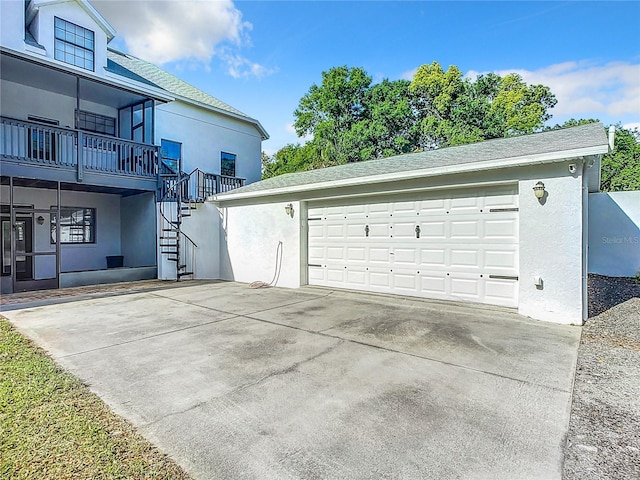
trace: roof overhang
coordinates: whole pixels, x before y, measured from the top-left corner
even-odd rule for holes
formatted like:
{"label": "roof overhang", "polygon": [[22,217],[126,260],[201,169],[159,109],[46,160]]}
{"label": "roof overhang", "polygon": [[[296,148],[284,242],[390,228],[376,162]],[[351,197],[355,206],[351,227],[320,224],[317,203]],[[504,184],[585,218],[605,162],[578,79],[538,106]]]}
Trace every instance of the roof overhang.
{"label": "roof overhang", "polygon": [[105,77],[98,76],[88,71],[82,72],[78,70],[67,68],[48,58],[31,55],[20,52],[0,46],[0,54],[13,58],[51,69],[59,72],[84,79],[100,84],[126,91],[134,94],[148,97],[161,102],[169,102],[174,100],[174,97],[164,90],[145,85],[139,82],[131,81],[115,74],[110,74]]}
{"label": "roof overhang", "polygon": [[298,193],[342,187],[347,187],[369,184],[382,184],[399,181],[438,176],[521,167],[563,162],[571,159],[601,155],[608,152],[608,145],[600,145],[592,147],[546,153],[537,155],[531,155],[493,160],[406,171],[339,180],[246,192],[228,192],[220,195],[209,197],[207,200],[220,204],[231,201]]}
{"label": "roof overhang", "polygon": [[[74,0],[96,23],[105,33],[107,37],[107,42],[109,42],[116,36],[116,31],[96,9],[86,0]],[[26,25],[29,25],[33,20],[37,14],[40,8],[57,4],[67,3],[70,0],[31,0],[27,6],[26,17]]]}

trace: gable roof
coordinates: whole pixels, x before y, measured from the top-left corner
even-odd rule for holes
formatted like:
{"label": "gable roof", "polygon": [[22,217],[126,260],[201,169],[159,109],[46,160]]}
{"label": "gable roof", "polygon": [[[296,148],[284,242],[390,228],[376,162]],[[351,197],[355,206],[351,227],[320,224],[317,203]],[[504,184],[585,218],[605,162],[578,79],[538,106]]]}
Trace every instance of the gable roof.
{"label": "gable roof", "polygon": [[250,117],[242,112],[216,98],[204,92],[149,62],[108,47],[107,52],[108,61],[107,70],[118,75],[158,87],[182,100],[204,108],[210,109],[252,124],[257,128],[264,140],[268,139],[269,135],[259,121]]}
{"label": "gable roof", "polygon": [[[107,36],[107,42],[109,42],[116,36],[116,31],[96,9],[90,4],[88,0],[74,0],[96,23],[105,33]],[[28,5],[27,11],[26,24],[29,25],[35,16],[39,8],[54,4],[65,3],[69,0],[31,0]]]}
{"label": "gable roof", "polygon": [[490,140],[477,143],[401,155],[325,168],[282,175],[251,184],[217,196],[220,201],[318,189],[406,179],[453,173],[457,173],[552,162],[582,156],[603,154],[608,152],[608,141],[603,124],[595,123],[581,126],[513,137]]}

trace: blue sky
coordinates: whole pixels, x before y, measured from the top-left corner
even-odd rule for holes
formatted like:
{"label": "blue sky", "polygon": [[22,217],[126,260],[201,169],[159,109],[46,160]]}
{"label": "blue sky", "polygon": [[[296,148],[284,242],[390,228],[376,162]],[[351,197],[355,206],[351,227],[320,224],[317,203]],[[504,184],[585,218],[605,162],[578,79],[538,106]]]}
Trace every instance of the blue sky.
{"label": "blue sky", "polygon": [[[422,64],[438,61],[444,68],[455,64],[468,76],[490,71],[504,74],[513,71],[520,73],[527,82],[548,85],[559,99],[550,124],[560,123],[569,118],[598,118],[606,124],[621,122],[625,126],[640,126],[640,2],[600,2],[592,1],[552,2],[521,2],[321,1],[168,1],[164,0],[124,2],[117,0],[103,0],[92,2],[119,33],[112,45],[158,64],[183,79],[261,121],[272,137],[262,145],[265,151],[272,154],[285,144],[300,141],[291,127],[298,102],[313,83],[321,83],[321,72],[340,65],[364,68],[375,80],[407,78]],[[152,25],[151,29],[141,29],[140,25]]]}

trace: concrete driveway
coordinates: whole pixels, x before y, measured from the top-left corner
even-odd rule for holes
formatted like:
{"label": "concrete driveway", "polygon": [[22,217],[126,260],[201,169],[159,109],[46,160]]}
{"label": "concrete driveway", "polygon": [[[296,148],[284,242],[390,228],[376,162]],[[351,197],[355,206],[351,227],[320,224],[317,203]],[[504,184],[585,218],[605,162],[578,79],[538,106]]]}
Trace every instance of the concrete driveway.
{"label": "concrete driveway", "polygon": [[189,473],[200,479],[355,479],[359,478],[436,479],[561,479],[564,439],[568,426],[570,401],[580,328],[532,322],[506,309],[314,289],[251,289],[243,283],[212,283],[4,312],[5,316],[87,384],[117,412],[135,423],[144,435],[179,462]]}

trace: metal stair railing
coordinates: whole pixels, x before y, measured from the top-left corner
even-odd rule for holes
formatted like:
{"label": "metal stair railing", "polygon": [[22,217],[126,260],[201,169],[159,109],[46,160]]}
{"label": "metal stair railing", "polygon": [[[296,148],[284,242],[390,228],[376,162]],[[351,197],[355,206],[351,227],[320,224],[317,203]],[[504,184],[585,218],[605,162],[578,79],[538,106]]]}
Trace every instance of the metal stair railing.
{"label": "metal stair railing", "polygon": [[[185,276],[193,276],[195,272],[195,251],[198,245],[181,229],[183,218],[191,216],[193,201],[189,194],[189,181],[195,170],[189,174],[181,173],[167,174],[160,174],[161,180],[161,199],[160,203],[161,225],[159,247],[162,255],[168,255],[167,260],[176,262],[176,282]],[[175,205],[169,212],[165,212],[166,204]],[[184,199],[186,195],[186,206]]]}

